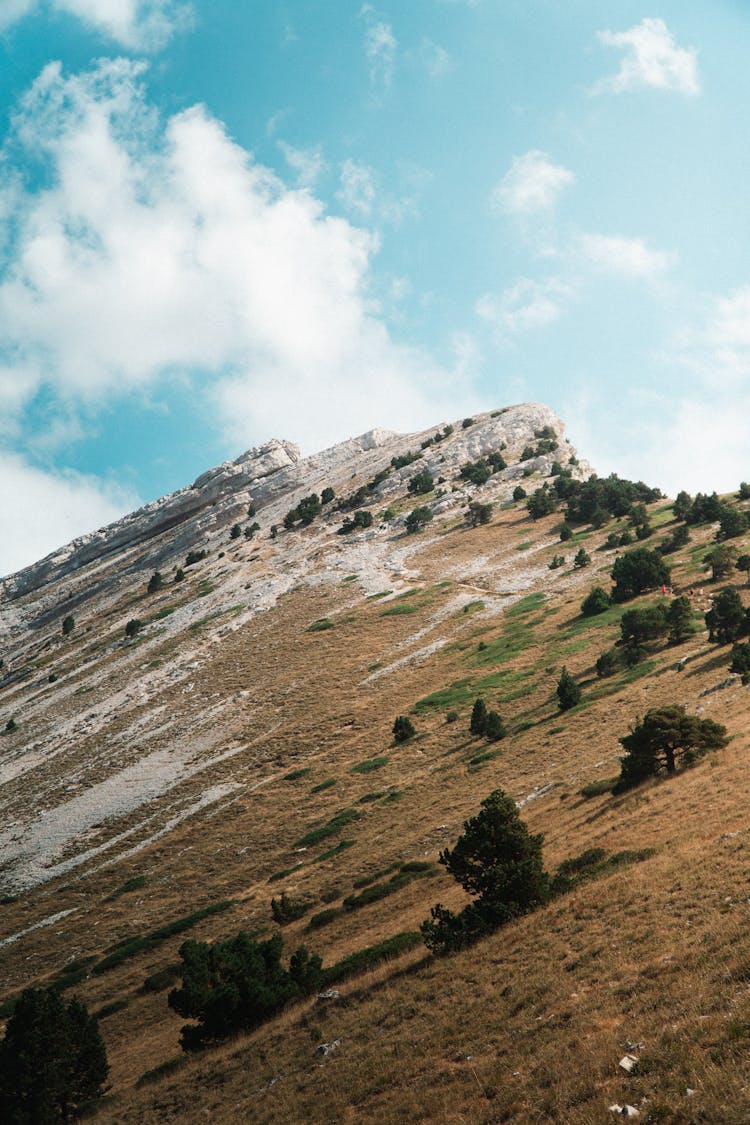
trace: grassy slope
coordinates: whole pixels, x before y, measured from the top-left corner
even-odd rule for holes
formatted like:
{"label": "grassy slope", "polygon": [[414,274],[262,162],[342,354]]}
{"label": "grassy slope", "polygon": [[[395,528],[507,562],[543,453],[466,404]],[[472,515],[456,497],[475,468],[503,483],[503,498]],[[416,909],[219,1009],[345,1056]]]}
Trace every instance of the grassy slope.
{"label": "grassy slope", "polygon": [[[314,901],[307,915],[284,929],[287,951],[302,939],[328,962],[418,923],[434,901],[460,906],[462,893],[442,874],[412,881],[391,895],[307,934],[310,912],[338,906],[359,879],[412,859],[435,859],[490,790],[500,785],[519,799],[553,784],[522,811],[532,830],[545,832],[548,867],[591,846],[657,849],[653,858],[583,887],[456,957],[434,962],[419,951],[342,987],[343,1003],[330,1007],[301,1004],[264,1027],[136,1087],[143,1072],[177,1056],[180,1019],[168,1011],[165,993],[141,994],[144,977],[175,962],[181,937],[170,938],[76,987],[90,1007],[128,1001],[101,1023],[112,1063],[113,1097],[99,1113],[103,1121],[328,1121],[602,1121],[611,1102],[645,1103],[654,1120],[735,1122],[750,1076],[746,933],[746,696],[738,686],[700,697],[727,676],[728,649],[709,646],[704,633],[676,649],[656,649],[643,669],[597,682],[593,662],[617,637],[618,610],[584,622],[577,611],[586,590],[607,576],[589,571],[546,579],[502,614],[503,584],[479,574],[444,585],[445,568],[529,542],[546,557],[558,552],[555,516],[535,524],[510,510],[488,527],[448,532],[426,547],[419,560],[422,580],[415,596],[386,604],[361,598],[351,611],[352,581],[345,585],[346,621],[330,588],[291,592],[268,618],[225,638],[203,666],[205,696],[248,691],[248,699],[226,711],[224,736],[246,746],[248,788],[196,829],[189,821],[130,861],[78,883],[49,887],[4,908],[10,933],[41,913],[76,907],[63,928],[41,930],[5,951],[10,987],[45,978],[72,956],[102,956],[108,945],[220,900],[233,898],[233,908],[197,923],[191,934],[216,939],[244,928],[271,933],[269,899],[283,890]],[[639,710],[672,700],[702,707],[735,735],[728,749],[674,780],[620,797],[581,798],[584,783],[617,773],[618,739]],[[477,690],[500,710],[513,735],[492,747],[468,736],[468,715]],[[423,628],[419,644],[449,640],[429,657],[367,682],[368,670],[410,652],[409,638]],[[584,683],[584,702],[562,717],[555,708],[554,689],[562,662]],[[676,559],[675,591],[704,581],[694,566],[696,542],[711,535],[702,527]],[[358,814],[334,834],[299,852],[294,842],[348,809]],[[389,738],[393,716],[412,712],[420,736],[395,748]],[[616,1068],[627,1040],[644,1043],[640,1071],[626,1079]],[[490,607],[465,613],[451,607],[459,586]],[[614,555],[595,552],[610,526],[584,540],[596,566],[610,565]],[[314,1045],[337,1038],[342,1046],[321,1065]],[[146,885],[110,898],[128,877],[146,875]],[[328,617],[334,628],[309,633],[309,623]],[[354,767],[381,756],[388,760],[366,773]],[[355,843],[320,861],[342,838]],[[395,605],[414,607],[414,613],[385,613]],[[289,868],[292,873],[269,884],[268,877]],[[444,722],[449,709],[460,711],[456,723]]]}

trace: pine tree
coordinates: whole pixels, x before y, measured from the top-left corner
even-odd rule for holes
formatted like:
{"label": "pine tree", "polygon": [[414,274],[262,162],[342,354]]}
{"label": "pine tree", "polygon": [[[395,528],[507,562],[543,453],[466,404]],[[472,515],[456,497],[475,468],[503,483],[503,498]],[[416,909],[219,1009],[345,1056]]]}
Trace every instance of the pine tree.
{"label": "pine tree", "polygon": [[484,700],[479,696],[475,702],[473,708],[470,723],[470,732],[474,735],[481,736],[485,734],[487,723],[487,709]]}
{"label": "pine tree", "polygon": [[581,691],[580,687],[572,676],[568,673],[567,668],[563,667],[561,675],[557,685],[556,692],[558,699],[558,706],[560,710],[565,711],[575,706],[580,702],[581,696]]}

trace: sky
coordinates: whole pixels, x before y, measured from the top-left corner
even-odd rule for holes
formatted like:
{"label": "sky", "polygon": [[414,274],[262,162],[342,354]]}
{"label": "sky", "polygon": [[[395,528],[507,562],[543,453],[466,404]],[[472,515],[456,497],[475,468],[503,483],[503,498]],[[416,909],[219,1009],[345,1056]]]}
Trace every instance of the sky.
{"label": "sky", "polygon": [[728,491],[750,476],[750,134],[745,121],[750,98],[750,6],[743,0],[665,0],[659,4],[578,0],[372,0],[0,0],[0,526],[0,575],[25,566],[66,542],[191,481],[204,470],[274,437],[292,439],[308,454],[376,426],[405,432],[517,402],[546,401],[567,423],[567,435],[601,475],[612,471],[675,491]]}

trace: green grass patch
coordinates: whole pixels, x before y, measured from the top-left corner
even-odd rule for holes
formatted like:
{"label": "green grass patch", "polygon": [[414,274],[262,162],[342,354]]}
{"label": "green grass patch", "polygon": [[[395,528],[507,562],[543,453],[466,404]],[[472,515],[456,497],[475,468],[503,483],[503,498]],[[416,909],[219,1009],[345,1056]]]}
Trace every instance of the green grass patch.
{"label": "green grass patch", "polygon": [[373,758],[364,760],[351,767],[350,772],[355,773],[368,773],[381,768],[390,762],[388,756],[379,756]]}
{"label": "green grass patch", "polygon": [[343,580],[343,583],[350,583],[357,580],[359,576],[356,574],[346,576]]}
{"label": "green grass patch", "polygon": [[348,839],[340,840],[338,844],[317,856],[313,861],[315,863],[323,862],[334,858],[354,845],[357,841]]}
{"label": "green grass patch", "polygon": [[326,986],[337,983],[375,968],[384,961],[416,948],[422,944],[422,935],[417,931],[407,931],[396,934],[389,938],[351,954],[324,970],[324,981]]}
{"label": "green grass patch", "polygon": [[516,545],[516,550],[520,552],[521,551],[529,549],[533,546],[533,541],[526,540]]}
{"label": "green grass patch", "polygon": [[394,592],[391,590],[386,590],[384,591],[378,592],[367,596],[367,600],[375,600],[383,598],[388,596]]}
{"label": "green grass patch", "polygon": [[325,631],[334,628],[334,624],[328,617],[317,620],[307,627],[306,631],[311,632]]}
{"label": "green grass patch", "polygon": [[468,763],[469,768],[473,770],[482,766],[487,762],[496,758],[501,755],[502,749],[498,747],[482,752],[471,757]]}
{"label": "green grass patch", "polygon": [[333,778],[328,778],[316,785],[310,790],[311,794],[319,793],[336,786],[337,780]]}
{"label": "green grass patch", "polygon": [[146,886],[147,882],[146,876],[142,875],[132,877],[111,893],[105,901],[111,901],[123,894],[130,893]]}
{"label": "green grass patch", "polygon": [[369,665],[367,671],[371,673],[383,667],[383,664],[380,662],[376,662],[376,663]]}
{"label": "green grass patch", "polygon": [[545,604],[545,595],[541,592],[537,592],[526,596],[521,599],[508,608],[505,612],[505,616],[512,619],[523,616],[540,608]]}
{"label": "green grass patch", "polygon": [[92,975],[99,975],[117,966],[126,960],[143,951],[152,949],[171,937],[191,928],[204,918],[227,910],[232,904],[231,900],[213,904],[192,913],[179,918],[144,935],[136,935],[122,940],[107,950],[107,955],[97,962],[91,969]]}
{"label": "green grass patch", "polygon": [[562,862],[551,881],[551,890],[553,895],[567,893],[583,882],[595,878],[603,877],[624,867],[647,860],[656,854],[656,848],[647,848],[621,851],[608,856],[603,848],[595,847],[586,850],[578,856]]}
{"label": "green grass patch", "polygon": [[394,616],[407,615],[416,613],[423,607],[424,603],[416,604],[395,603],[386,610],[382,612],[380,616]]}
{"label": "green grass patch", "polygon": [[581,796],[588,800],[605,794],[611,793],[614,786],[618,779],[616,776],[612,778],[599,779],[583,786],[579,792]]}
{"label": "green grass patch", "polygon": [[300,862],[291,867],[283,869],[270,875],[267,881],[270,883],[278,881],[290,875],[299,870],[302,865],[301,860]]}
{"label": "green grass patch", "polygon": [[289,773],[283,776],[281,780],[289,782],[295,781],[305,777],[312,773],[312,767],[304,767],[292,771]]}
{"label": "green grass patch", "polygon": [[339,832],[349,824],[362,819],[362,813],[358,810],[349,808],[341,811],[325,824],[309,831],[295,843],[294,847],[307,847],[323,840]]}
{"label": "green grass patch", "polygon": [[[458,710],[472,702],[479,695],[495,694],[499,702],[508,702],[526,695],[529,689],[525,682],[535,674],[533,670],[501,670],[477,679],[466,677],[417,701],[412,708],[412,713],[418,715],[441,709]],[[488,649],[476,654],[477,659],[482,659]]]}
{"label": "green grass patch", "polygon": [[457,612],[457,616],[468,615],[475,613],[480,612],[486,608],[484,600],[474,600],[463,606],[462,609]]}

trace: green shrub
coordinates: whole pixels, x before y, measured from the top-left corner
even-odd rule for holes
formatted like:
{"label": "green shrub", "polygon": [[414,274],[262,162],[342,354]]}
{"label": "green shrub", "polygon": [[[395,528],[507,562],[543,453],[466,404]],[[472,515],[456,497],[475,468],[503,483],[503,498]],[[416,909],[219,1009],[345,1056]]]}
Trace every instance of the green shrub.
{"label": "green shrub", "polygon": [[294,847],[307,847],[340,832],[344,827],[353,822],[361,819],[362,813],[354,809],[346,809],[338,813],[325,824],[308,832],[295,843]]}
{"label": "green shrub", "polygon": [[556,692],[558,700],[558,706],[561,711],[566,711],[577,705],[581,699],[581,689],[573,677],[568,673],[567,668],[563,667],[561,675],[557,685]]}
{"label": "green shrub", "polygon": [[130,619],[125,626],[125,633],[127,638],[133,638],[143,627],[143,622],[139,619]]}
{"label": "green shrub", "polygon": [[390,759],[386,756],[379,756],[365,760],[352,766],[350,772],[357,773],[368,773],[381,768],[387,764]]}
{"label": "green shrub", "polygon": [[326,986],[339,983],[351,977],[374,969],[384,961],[411,950],[420,944],[422,939],[419,932],[405,931],[361,950],[354,952],[323,971],[323,982]]}
{"label": "green shrub", "polygon": [[157,971],[145,978],[143,983],[140,988],[141,993],[153,993],[163,991],[177,981],[181,974],[181,966],[178,964],[174,964]]}
{"label": "green shrub", "polygon": [[279,899],[271,898],[271,911],[274,922],[282,926],[301,918],[309,909],[311,904],[310,899],[303,897],[295,899],[283,891]]}
{"label": "green shrub", "polygon": [[581,604],[581,613],[585,616],[594,616],[606,611],[609,607],[611,603],[610,596],[600,587],[598,586],[593,588]]}
{"label": "green shrub", "polygon": [[67,615],[62,622],[62,632],[63,636],[69,636],[75,630],[75,618],[71,615]]}
{"label": "green shrub", "polygon": [[408,534],[414,534],[422,530],[433,518],[433,514],[430,508],[426,506],[414,508],[406,518],[406,530]]}
{"label": "green shrub", "polygon": [[392,731],[395,743],[402,743],[413,737],[416,733],[416,729],[410,719],[405,716],[398,716],[394,722]]}

